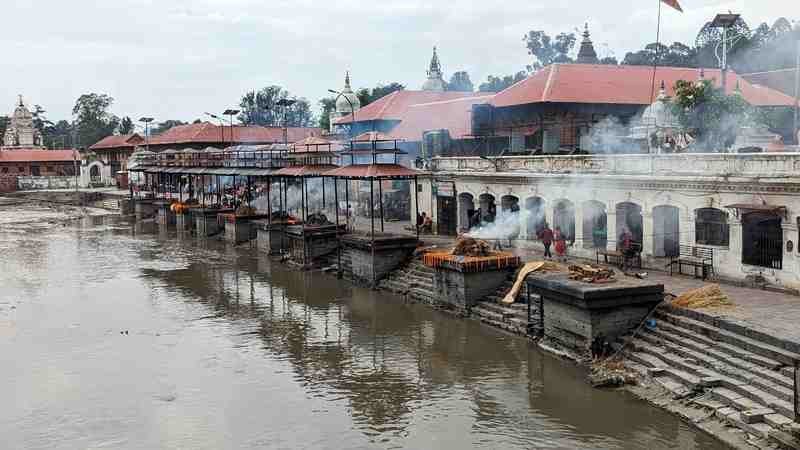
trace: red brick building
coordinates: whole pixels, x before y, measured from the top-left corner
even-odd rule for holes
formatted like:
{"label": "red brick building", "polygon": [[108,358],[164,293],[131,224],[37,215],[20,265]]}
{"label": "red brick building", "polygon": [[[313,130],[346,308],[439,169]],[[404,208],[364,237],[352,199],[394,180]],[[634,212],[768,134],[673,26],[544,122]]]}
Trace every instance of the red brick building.
{"label": "red brick building", "polygon": [[[74,176],[76,165],[80,169],[80,155],[75,150],[49,150],[38,148],[16,149],[0,149],[0,192],[12,192],[17,190],[18,177],[23,176]],[[77,162],[72,159],[76,158]]]}

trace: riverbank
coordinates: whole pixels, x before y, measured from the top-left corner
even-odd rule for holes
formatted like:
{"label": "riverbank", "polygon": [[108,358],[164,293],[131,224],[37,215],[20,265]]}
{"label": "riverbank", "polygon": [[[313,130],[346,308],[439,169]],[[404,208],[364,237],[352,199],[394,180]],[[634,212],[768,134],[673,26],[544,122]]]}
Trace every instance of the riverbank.
{"label": "riverbank", "polygon": [[665,412],[620,393],[593,389],[585,383],[583,369],[540,351],[524,338],[505,334],[471,320],[454,320],[425,306],[404,304],[402,297],[352,285],[320,272],[292,270],[247,245],[191,238],[173,232],[139,232],[131,221],[105,217],[17,234],[0,227],[0,337],[0,394],[8,405],[0,411],[0,434],[12,448],[232,448],[310,448],[411,449],[435,447],[445,450],[471,448],[669,449],[721,450],[721,444]]}

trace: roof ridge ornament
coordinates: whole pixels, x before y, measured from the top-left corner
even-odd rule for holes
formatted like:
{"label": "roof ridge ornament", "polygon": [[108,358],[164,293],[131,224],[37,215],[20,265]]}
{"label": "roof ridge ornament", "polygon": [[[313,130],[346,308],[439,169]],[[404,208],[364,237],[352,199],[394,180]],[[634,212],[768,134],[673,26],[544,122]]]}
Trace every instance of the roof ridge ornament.
{"label": "roof ridge ornament", "polygon": [[583,34],[583,38],[576,60],[577,63],[582,64],[598,64],[599,60],[590,37],[590,33],[588,27],[588,22],[586,22]]}

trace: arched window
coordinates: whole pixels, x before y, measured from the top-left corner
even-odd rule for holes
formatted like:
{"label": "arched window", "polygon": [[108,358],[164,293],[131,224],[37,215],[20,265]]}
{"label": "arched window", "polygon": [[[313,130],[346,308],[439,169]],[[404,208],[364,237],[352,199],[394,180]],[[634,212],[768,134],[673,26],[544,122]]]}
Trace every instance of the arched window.
{"label": "arched window", "polygon": [[696,221],[695,219],[696,230],[695,235],[697,244],[719,246],[729,246],[729,233],[728,214],[721,210],[714,208],[701,208],[696,210]]}

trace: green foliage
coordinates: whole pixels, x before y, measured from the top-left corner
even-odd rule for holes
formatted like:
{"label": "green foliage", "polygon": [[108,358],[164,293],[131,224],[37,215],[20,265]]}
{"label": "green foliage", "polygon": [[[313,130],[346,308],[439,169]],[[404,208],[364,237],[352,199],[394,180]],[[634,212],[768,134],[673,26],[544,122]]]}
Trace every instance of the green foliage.
{"label": "green foliage", "polygon": [[526,66],[529,72],[538,70],[545,66],[555,63],[569,63],[574,61],[569,55],[575,46],[577,39],[575,33],[560,33],[554,38],[550,37],[547,33],[541,30],[531,31],[522,38],[524,42],[529,54],[534,57],[533,64]]}
{"label": "green foliage", "polygon": [[403,90],[406,88],[403,84],[397,82],[393,82],[385,85],[379,84],[373,89],[364,88],[360,89],[355,92],[361,104],[361,108],[379,99],[396,91]]}
{"label": "green foliage", "polygon": [[322,98],[319,103],[321,110],[321,114],[319,120],[318,126],[324,130],[330,130],[330,113],[335,110],[335,105],[336,101],[335,97],[328,97],[326,98]]}
{"label": "green foliage", "polygon": [[[176,126],[185,125],[188,123],[178,120],[165,120],[167,121],[160,122],[156,125],[149,128],[149,132],[154,135],[160,134]],[[126,134],[125,132],[120,134]]]}
{"label": "green foliage", "polygon": [[458,71],[453,73],[447,86],[447,91],[455,91],[470,92],[474,91],[474,86],[470,79],[469,74],[465,71]]}
{"label": "green foliage", "polygon": [[[243,95],[240,101],[241,112],[238,117],[239,122],[244,125],[281,126],[285,124],[290,127],[298,127],[311,126],[314,120],[309,103],[306,99],[290,96],[289,92],[277,85],[272,85],[257,91],[251,91]],[[296,100],[293,105],[286,107],[276,104],[283,99]]]}
{"label": "green foliage", "polygon": [[489,75],[486,82],[480,84],[478,90],[481,92],[499,92],[507,88],[515,83],[525,79],[527,75],[525,71],[520,71],[513,75],[509,75],[501,77],[497,77]]}
{"label": "green foliage", "polygon": [[695,82],[680,80],[675,84],[675,96],[673,100],[673,111],[681,124],[696,140],[695,146],[699,149],[705,151],[723,151],[732,146],[741,127],[747,125],[753,125],[760,122],[761,118],[756,109],[752,107],[738,94],[727,95],[719,88],[715,87],[709,79]]}
{"label": "green foliage", "polygon": [[627,53],[622,63],[626,65],[644,65],[653,66],[657,61],[659,66],[686,67],[696,67],[697,50],[679,42],[675,42],[669,46],[653,43],[646,45],[644,49],[636,52],[631,52]]}
{"label": "green foliage", "polygon": [[118,130],[119,134],[123,135],[127,135],[134,132],[134,124],[132,120],[129,116],[125,116],[125,117],[121,119]]}
{"label": "green foliage", "polygon": [[76,144],[81,147],[88,147],[105,137],[114,133],[120,124],[120,119],[109,111],[111,106],[113,105],[114,99],[106,94],[89,93],[81,95],[77,100],[73,108],[72,113],[75,119],[75,125],[78,138]]}

